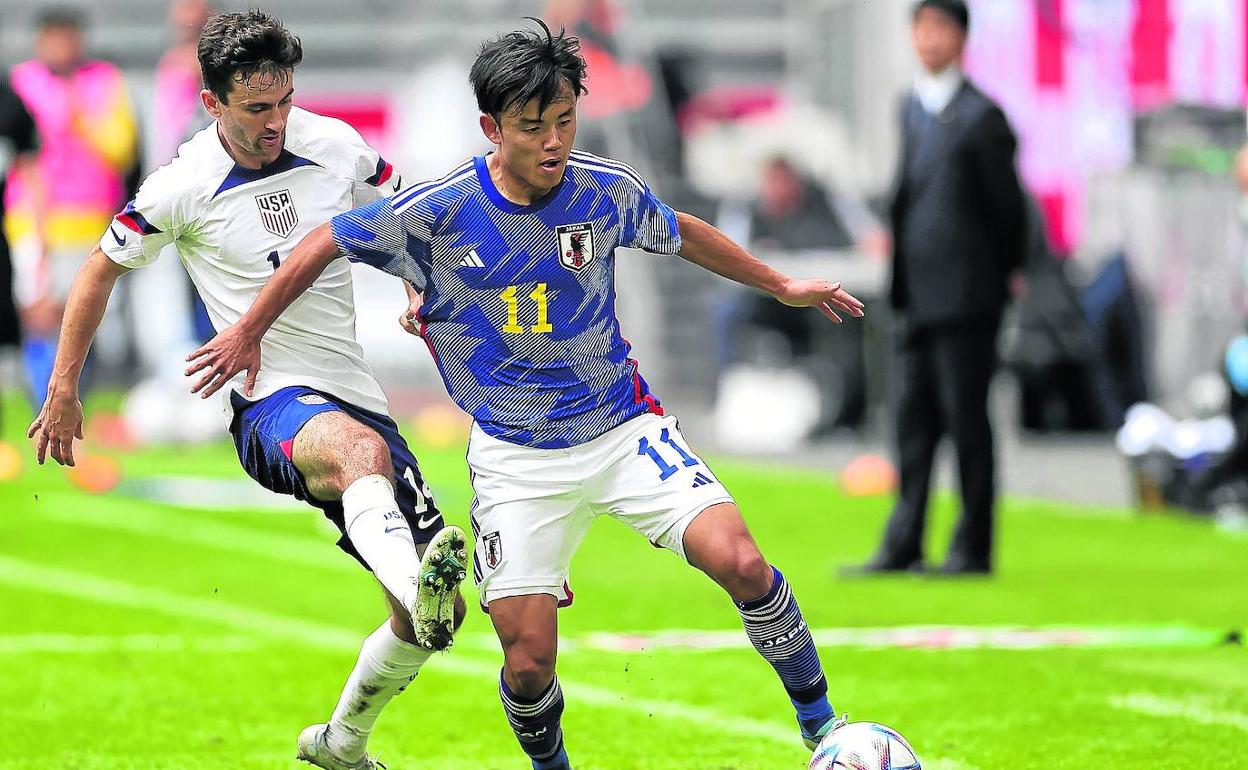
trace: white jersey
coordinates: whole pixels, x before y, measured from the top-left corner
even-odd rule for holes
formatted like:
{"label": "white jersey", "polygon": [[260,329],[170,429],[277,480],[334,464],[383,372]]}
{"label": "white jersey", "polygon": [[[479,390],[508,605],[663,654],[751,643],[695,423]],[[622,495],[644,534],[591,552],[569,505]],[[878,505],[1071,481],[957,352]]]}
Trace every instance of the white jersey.
{"label": "white jersey", "polygon": [[[252,304],[264,284],[305,235],[335,215],[395,193],[401,180],[349,124],[293,107],[287,120],[285,146],[277,161],[257,171],[238,166],[222,145],[215,122],[182,145],[176,158],[147,177],[135,197],[115,219],[100,240],[101,249],[116,263],[132,269],[152,263],[165,245],[174,244],[218,331],[237,322]],[[260,399],[284,387],[299,385],[322,390],[356,406],[379,413],[387,413],[387,400],[356,342],[352,283],[349,263],[337,260],[279,317],[261,341],[261,367],[252,398]],[[241,394],[243,374],[232,379],[231,386]]]}

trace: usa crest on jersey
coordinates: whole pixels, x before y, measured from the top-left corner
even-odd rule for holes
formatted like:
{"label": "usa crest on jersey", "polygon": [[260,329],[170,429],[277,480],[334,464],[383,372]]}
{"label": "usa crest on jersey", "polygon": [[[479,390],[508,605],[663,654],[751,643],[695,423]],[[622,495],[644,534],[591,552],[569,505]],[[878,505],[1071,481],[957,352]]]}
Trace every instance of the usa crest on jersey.
{"label": "usa crest on jersey", "polygon": [[256,196],[262,222],[266,230],[279,237],[286,238],[291,234],[298,223],[298,215],[293,204],[293,199],[289,189],[262,194]]}
{"label": "usa crest on jersey", "polygon": [[561,225],[556,228],[559,244],[559,258],[561,266],[574,272],[579,272],[592,261],[594,253],[592,224],[587,222],[576,224]]}

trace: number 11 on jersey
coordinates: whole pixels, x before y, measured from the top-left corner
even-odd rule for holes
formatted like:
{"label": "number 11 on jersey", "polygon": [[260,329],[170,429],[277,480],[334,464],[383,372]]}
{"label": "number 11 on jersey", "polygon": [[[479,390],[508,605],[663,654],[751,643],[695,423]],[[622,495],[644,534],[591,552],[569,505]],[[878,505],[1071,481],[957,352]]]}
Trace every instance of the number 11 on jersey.
{"label": "number 11 on jersey", "polygon": [[[537,304],[537,323],[527,329],[533,333],[548,333],[553,332],[553,326],[549,321],[549,308],[546,283],[538,283],[529,296]],[[517,295],[518,287],[514,285],[506,288],[498,297],[506,304],[507,321],[500,329],[505,332],[515,334],[525,333],[526,328],[519,324],[519,301]]]}

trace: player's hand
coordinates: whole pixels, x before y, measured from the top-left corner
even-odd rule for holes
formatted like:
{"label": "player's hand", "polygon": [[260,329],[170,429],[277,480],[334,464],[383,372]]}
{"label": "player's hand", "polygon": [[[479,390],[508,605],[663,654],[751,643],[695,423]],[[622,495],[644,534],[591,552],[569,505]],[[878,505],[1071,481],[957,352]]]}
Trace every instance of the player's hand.
{"label": "player's hand", "polygon": [[853,317],[863,317],[865,304],[843,289],[840,282],[832,282],[825,280],[800,280],[790,279],[775,296],[778,301],[793,307],[815,307],[834,322],[841,323],[842,319],[838,311]]}
{"label": "player's hand", "polygon": [[186,377],[203,372],[192,388],[192,393],[200,393],[202,398],[207,398],[215,393],[241,371],[246,373],[243,390],[245,396],[251,396],[260,367],[260,338],[245,331],[236,324],[224,329],[205,345],[188,355],[186,359],[190,364],[185,371]]}
{"label": "player's hand", "polygon": [[408,308],[404,310],[399,319],[400,326],[408,333],[414,336],[421,336],[418,314],[423,302],[423,297],[418,294],[412,294],[410,300]]}
{"label": "player's hand", "polygon": [[38,415],[28,428],[27,438],[37,438],[36,452],[38,463],[43,465],[49,453],[58,464],[65,466],[75,466],[73,440],[83,438],[83,408],[75,389],[58,386],[55,381],[50,385],[47,397]]}

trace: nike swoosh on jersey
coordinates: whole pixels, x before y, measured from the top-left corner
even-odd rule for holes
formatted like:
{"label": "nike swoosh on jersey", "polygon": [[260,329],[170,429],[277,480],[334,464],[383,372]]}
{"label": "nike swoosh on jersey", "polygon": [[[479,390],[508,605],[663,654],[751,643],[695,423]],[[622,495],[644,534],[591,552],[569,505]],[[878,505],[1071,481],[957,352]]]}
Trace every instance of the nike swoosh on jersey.
{"label": "nike swoosh on jersey", "polygon": [[427,529],[440,519],[440,514],[435,514],[433,518],[427,519],[422,516],[417,522],[417,527],[420,529]]}
{"label": "nike swoosh on jersey", "polygon": [[388,527],[383,531],[387,534],[397,531],[408,530],[409,528],[405,526],[397,526],[393,527]]}
{"label": "nike swoosh on jersey", "polygon": [[110,234],[111,234],[116,242],[120,246],[125,246],[127,238],[120,237],[119,238],[111,225],[108,229]]}

